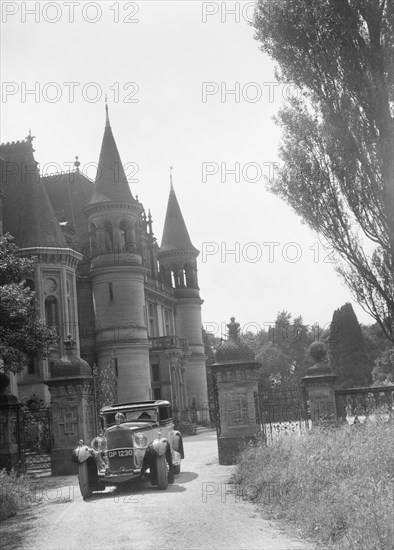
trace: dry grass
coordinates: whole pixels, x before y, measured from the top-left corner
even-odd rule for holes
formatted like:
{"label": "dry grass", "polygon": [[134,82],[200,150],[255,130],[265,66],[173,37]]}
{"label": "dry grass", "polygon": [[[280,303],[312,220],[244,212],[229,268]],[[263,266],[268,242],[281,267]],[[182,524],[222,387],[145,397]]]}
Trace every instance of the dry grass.
{"label": "dry grass", "polygon": [[28,478],[23,475],[18,475],[14,472],[8,473],[4,468],[0,473],[0,520],[6,519],[14,515],[19,511],[30,505],[35,499],[33,494],[30,489]]}
{"label": "dry grass", "polygon": [[307,535],[316,537],[323,546],[335,550],[392,550],[394,546],[393,523],[394,497],[394,475],[393,460],[394,454],[393,421],[385,422],[377,421],[355,426],[342,426],[331,430],[314,428],[306,437],[284,437],[269,448],[262,442],[245,450],[236,469],[235,480],[244,498],[258,502],[269,510],[277,517],[293,521],[300,526]]}

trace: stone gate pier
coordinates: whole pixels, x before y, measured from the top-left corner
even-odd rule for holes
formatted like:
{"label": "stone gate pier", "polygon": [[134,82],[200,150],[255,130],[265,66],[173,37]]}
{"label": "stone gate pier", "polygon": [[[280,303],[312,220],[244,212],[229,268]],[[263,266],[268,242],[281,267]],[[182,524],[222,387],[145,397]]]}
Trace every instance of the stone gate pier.
{"label": "stone gate pier", "polygon": [[258,402],[258,370],[260,366],[256,361],[253,350],[239,339],[239,325],[233,316],[227,326],[229,330],[228,339],[222,342],[216,351],[215,362],[211,367],[215,381],[217,425],[219,464],[224,465],[235,464],[237,455],[248,442],[253,441],[260,429]]}
{"label": "stone gate pier", "polygon": [[75,344],[70,337],[65,342],[65,355],[58,360],[51,368],[51,377],[47,382],[51,395],[53,422],[53,446],[51,454],[51,461],[52,475],[71,475],[77,473],[77,465],[71,461],[72,450],[77,446],[80,439],[89,444],[95,434],[95,413],[93,380],[91,368],[88,363],[75,354]]}
{"label": "stone gate pier", "polygon": [[19,468],[20,460],[17,429],[18,423],[18,412],[20,405],[16,396],[9,392],[10,379],[8,375],[0,371],[0,469],[6,468],[8,471],[14,468],[16,472]]}
{"label": "stone gate pier", "polygon": [[310,346],[309,351],[312,357],[316,361],[313,366],[308,368],[306,376],[301,378],[306,388],[309,402],[310,414],[312,425],[325,424],[337,421],[337,416],[335,390],[338,376],[334,374],[326,358],[327,351],[327,347],[322,341],[315,341]]}

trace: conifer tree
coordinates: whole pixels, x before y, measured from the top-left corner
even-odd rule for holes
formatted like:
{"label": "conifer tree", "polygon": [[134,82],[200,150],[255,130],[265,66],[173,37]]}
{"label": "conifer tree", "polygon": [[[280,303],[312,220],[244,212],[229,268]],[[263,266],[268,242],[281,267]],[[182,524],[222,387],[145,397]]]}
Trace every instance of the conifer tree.
{"label": "conifer tree", "polygon": [[329,360],[334,373],[338,375],[338,386],[344,388],[362,386],[368,386],[371,382],[371,369],[368,363],[362,332],[351,303],[347,303],[340,308],[334,311],[329,339]]}

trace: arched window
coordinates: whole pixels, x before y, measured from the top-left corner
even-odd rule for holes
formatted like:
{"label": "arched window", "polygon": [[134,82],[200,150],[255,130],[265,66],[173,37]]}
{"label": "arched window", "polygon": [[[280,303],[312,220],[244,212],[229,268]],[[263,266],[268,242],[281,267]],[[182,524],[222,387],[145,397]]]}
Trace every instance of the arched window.
{"label": "arched window", "polygon": [[91,257],[98,255],[97,234],[96,224],[92,223],[90,225],[89,231],[89,235],[90,251]]}
{"label": "arched window", "polygon": [[188,288],[196,288],[197,286],[196,269],[195,265],[191,264],[186,264],[185,269],[186,284]]}
{"label": "arched window", "polygon": [[152,303],[148,302],[148,321],[149,321],[148,325],[149,335],[150,337],[154,337],[156,334],[156,306]]}
{"label": "arched window", "polygon": [[126,225],[124,221],[122,221],[119,226],[120,232],[119,230],[120,240],[120,244],[119,242],[120,249],[121,251],[125,251],[127,248],[127,238]]}
{"label": "arched window", "polygon": [[164,309],[164,331],[166,336],[172,335],[173,334],[172,325],[172,314],[170,310],[166,309]]}
{"label": "arched window", "polygon": [[57,299],[53,296],[48,296],[45,300],[45,315],[46,325],[53,327],[58,328],[59,313],[58,310],[58,303]]}
{"label": "arched window", "polygon": [[111,223],[107,221],[104,225],[104,236],[105,252],[111,252],[113,249],[113,230],[112,225]]}
{"label": "arched window", "polygon": [[28,359],[27,370],[28,374],[34,374],[38,373],[39,369],[38,358],[33,356],[30,356]]}
{"label": "arched window", "polygon": [[174,288],[178,288],[177,280],[176,275],[176,271],[172,270],[171,271],[171,283],[173,287]]}
{"label": "arched window", "polygon": [[120,233],[120,250],[135,251],[135,243],[133,243],[133,234],[132,227],[130,222],[126,220],[122,220],[119,225]]}
{"label": "arched window", "polygon": [[36,290],[35,289],[35,284],[33,280],[29,278],[25,280],[25,288],[29,288],[32,291]]}

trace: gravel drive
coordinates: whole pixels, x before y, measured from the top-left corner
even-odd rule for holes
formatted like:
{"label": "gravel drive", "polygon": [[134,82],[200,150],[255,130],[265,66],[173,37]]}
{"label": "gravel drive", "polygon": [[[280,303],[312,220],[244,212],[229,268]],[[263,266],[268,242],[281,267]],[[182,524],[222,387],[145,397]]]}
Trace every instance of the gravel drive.
{"label": "gravel drive", "polygon": [[240,498],[230,481],[233,466],[219,466],[217,456],[216,431],[203,429],[197,435],[185,438],[184,442],[186,459],[182,463],[182,470],[167,491],[159,491],[147,482],[130,485],[119,490],[108,488],[90,501],[83,501],[75,477],[51,478],[40,482],[43,499],[27,513],[19,515],[3,524],[3,547],[9,550],[20,549],[25,550],[154,549],[241,549],[282,550],[313,550],[313,545],[299,538],[294,528],[284,528],[281,523],[263,518],[261,512],[257,506]]}

